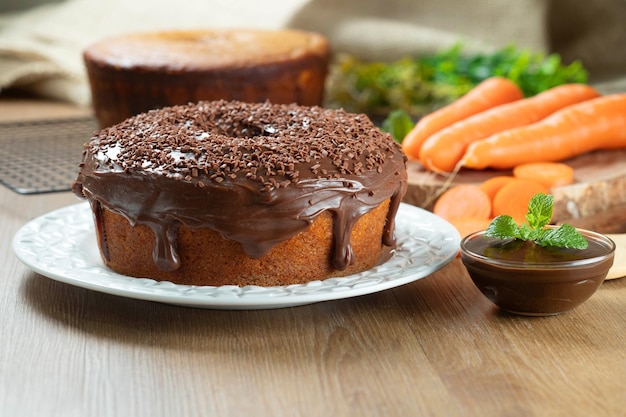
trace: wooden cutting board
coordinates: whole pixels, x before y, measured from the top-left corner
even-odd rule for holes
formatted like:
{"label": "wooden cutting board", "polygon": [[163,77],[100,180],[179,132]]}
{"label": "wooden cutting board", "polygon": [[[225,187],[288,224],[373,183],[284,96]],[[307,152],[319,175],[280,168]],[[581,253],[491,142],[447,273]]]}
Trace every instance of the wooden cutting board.
{"label": "wooden cutting board", "polygon": [[[558,222],[565,220],[597,215],[607,210],[616,208],[626,203],[626,149],[622,150],[600,151],[589,153],[563,162],[573,167],[575,175],[575,183],[567,186],[553,188],[550,192],[555,198],[553,221]],[[445,176],[426,171],[419,162],[410,161],[407,166],[409,188],[403,201],[426,209],[431,210],[438,195],[451,186],[459,184],[474,183],[478,184],[491,177],[499,175],[512,175],[511,170],[486,170],[482,171],[462,170],[454,176]]]}

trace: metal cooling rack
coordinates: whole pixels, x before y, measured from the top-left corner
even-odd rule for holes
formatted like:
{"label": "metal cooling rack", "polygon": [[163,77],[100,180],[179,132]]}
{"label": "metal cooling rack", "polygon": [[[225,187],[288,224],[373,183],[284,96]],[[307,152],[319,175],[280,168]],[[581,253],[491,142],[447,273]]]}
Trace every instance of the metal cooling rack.
{"label": "metal cooling rack", "polygon": [[80,118],[45,120],[4,123],[0,123],[0,183],[20,194],[36,194],[54,192],[67,191],[71,189],[71,185],[77,174],[83,146],[97,129],[97,121],[89,116]]}

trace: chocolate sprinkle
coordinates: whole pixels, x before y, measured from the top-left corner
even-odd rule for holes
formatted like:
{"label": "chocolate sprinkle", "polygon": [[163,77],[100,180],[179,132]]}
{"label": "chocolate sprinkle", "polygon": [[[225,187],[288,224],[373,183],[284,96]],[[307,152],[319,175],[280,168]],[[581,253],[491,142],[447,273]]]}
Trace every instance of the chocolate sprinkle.
{"label": "chocolate sprinkle", "polygon": [[[389,135],[379,131],[367,116],[316,107],[301,107],[294,105],[273,105],[268,102],[255,104],[220,101],[216,102],[201,102],[196,105],[177,106],[138,115],[114,126],[104,129],[93,138],[89,145],[91,153],[105,155],[100,161],[102,169],[136,170],[158,172],[168,177],[201,183],[207,177],[217,184],[227,179],[244,178],[261,183],[264,187],[272,189],[287,186],[300,180],[301,170],[307,169],[318,178],[333,179],[347,174],[360,175],[366,170],[382,171],[386,158],[397,151]],[[330,157],[331,163],[322,167],[319,161]],[[116,150],[111,157],[111,148]]]}

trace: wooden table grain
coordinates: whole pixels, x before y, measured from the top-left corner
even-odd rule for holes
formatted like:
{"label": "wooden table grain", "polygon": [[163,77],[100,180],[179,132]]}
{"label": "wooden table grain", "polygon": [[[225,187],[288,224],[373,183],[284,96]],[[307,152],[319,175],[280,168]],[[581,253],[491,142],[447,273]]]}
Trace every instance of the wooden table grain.
{"label": "wooden table grain", "polygon": [[583,306],[559,316],[529,318],[502,313],[476,290],[458,258],[428,277],[397,288],[365,296],[284,309],[249,311],[228,311],[188,308],[109,295],[64,284],[30,271],[17,260],[11,248],[11,238],[23,224],[48,211],[79,202],[70,192],[23,197],[0,185],[0,416],[482,416],[532,417],[559,416],[624,416],[626,409],[626,279],[607,281]]}

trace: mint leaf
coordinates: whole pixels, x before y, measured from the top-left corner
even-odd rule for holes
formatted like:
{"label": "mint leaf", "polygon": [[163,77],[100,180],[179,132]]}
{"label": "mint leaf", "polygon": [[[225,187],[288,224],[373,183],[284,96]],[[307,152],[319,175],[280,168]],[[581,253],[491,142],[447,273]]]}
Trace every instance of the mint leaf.
{"label": "mint leaf", "polygon": [[519,239],[528,241],[529,240],[534,240],[538,238],[538,232],[537,230],[532,228],[526,223],[522,223],[519,227],[518,237]]}
{"label": "mint leaf", "polygon": [[553,205],[554,199],[552,195],[544,194],[536,194],[530,201],[528,211],[526,215],[526,220],[532,229],[540,229],[549,224],[553,213]]}
{"label": "mint leaf", "polygon": [[518,226],[511,216],[501,215],[494,218],[487,228],[485,234],[487,236],[502,239],[516,239],[524,241],[532,241],[541,246],[547,246],[578,249],[584,249],[588,247],[588,241],[573,227],[566,224],[561,225],[557,228],[547,228],[546,226],[550,223],[553,212],[554,199],[552,195],[544,194],[539,193],[533,196],[529,203],[528,211],[525,217],[526,222]]}
{"label": "mint leaf", "polygon": [[512,217],[507,215],[500,215],[493,219],[486,230],[486,234],[489,236],[498,238],[502,239],[515,238],[519,238],[519,231],[518,227],[516,223]]}
{"label": "mint leaf", "polygon": [[564,223],[557,228],[551,229],[547,229],[546,232],[536,243],[542,246],[556,246],[565,248],[584,249],[588,247],[588,242],[575,228]]}

